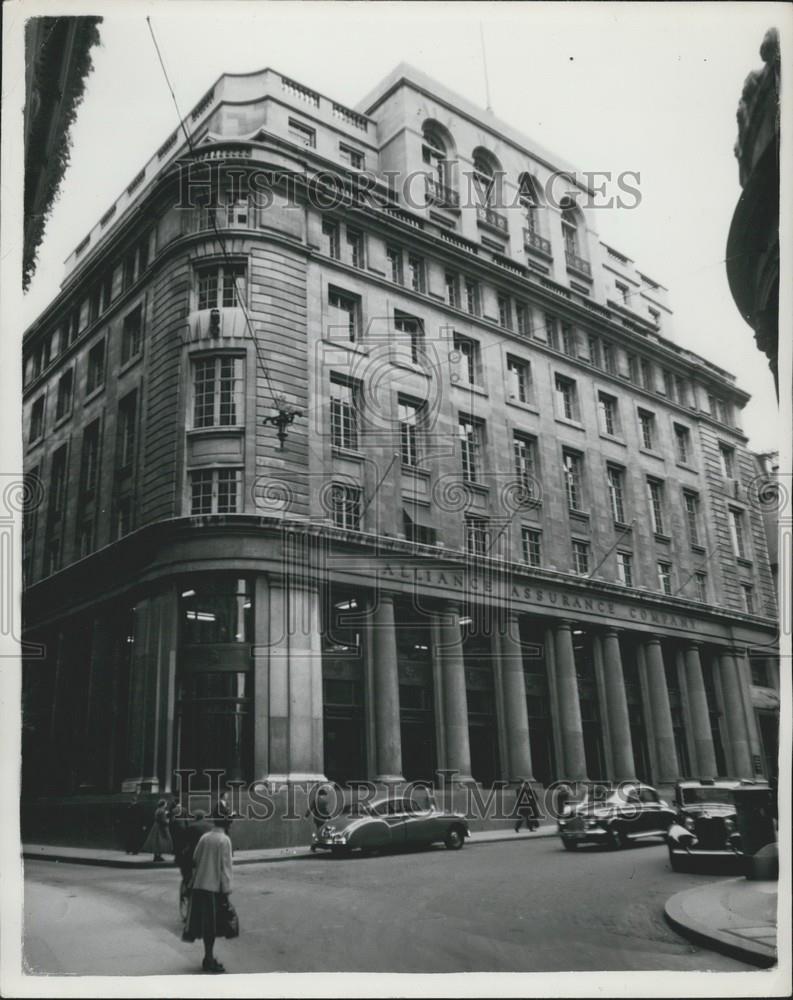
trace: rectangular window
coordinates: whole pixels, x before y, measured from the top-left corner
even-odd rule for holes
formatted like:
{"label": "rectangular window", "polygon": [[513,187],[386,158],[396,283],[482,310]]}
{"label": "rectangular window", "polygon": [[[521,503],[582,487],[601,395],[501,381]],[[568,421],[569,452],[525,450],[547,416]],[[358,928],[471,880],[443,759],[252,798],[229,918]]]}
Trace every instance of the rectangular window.
{"label": "rectangular window", "polygon": [[213,470],[197,470],[190,473],[191,499],[191,515],[239,513],[241,509],[241,469],[215,469]]}
{"label": "rectangular window", "polygon": [[665,534],[663,488],[663,484],[657,480],[651,479],[647,479],[647,487],[653,533],[662,535]]}
{"label": "rectangular window", "polygon": [[606,371],[607,372],[613,375],[617,373],[615,350],[612,344],[606,341],[602,341],[603,365]]}
{"label": "rectangular window", "polygon": [[353,267],[360,268],[364,268],[364,242],[363,235],[359,230],[346,226],[346,237],[350,262]]}
{"label": "rectangular window", "polygon": [[563,353],[571,357],[577,357],[576,340],[576,336],[572,324],[564,322],[561,324],[562,344]]}
{"label": "rectangular window", "polygon": [[402,465],[414,467],[419,465],[419,427],[422,404],[400,397],[398,403],[398,411],[400,431],[400,446]]}
{"label": "rectangular window", "polygon": [[698,572],[694,574],[696,600],[701,603],[707,603],[708,598],[707,589],[707,577],[705,573]]}
{"label": "rectangular window", "polygon": [[361,530],[362,503],[362,492],[360,488],[341,484],[334,484],[331,489],[331,511],[333,524],[340,528],[355,531]]}
{"label": "rectangular window", "polygon": [[688,405],[689,397],[688,381],[680,376],[674,375],[675,388],[675,392],[677,400],[681,405]]}
{"label": "rectangular window", "polygon": [[730,526],[733,548],[736,557],[743,559],[747,559],[747,553],[744,522],[744,515],[742,511],[730,508]]}
{"label": "rectangular window", "polygon": [[458,432],[461,448],[461,464],[462,478],[467,481],[477,482],[480,474],[480,461],[482,429],[480,424],[466,417],[459,417]]}
{"label": "rectangular window", "polygon": [[132,495],[126,494],[118,498],[116,507],[115,528],[115,537],[120,538],[130,533],[133,527],[133,515],[134,511]]}
{"label": "rectangular window", "polygon": [[101,339],[88,352],[86,386],[86,393],[89,394],[104,384],[105,372],[105,340]]}
{"label": "rectangular window", "polygon": [[653,390],[653,371],[652,364],[646,359],[642,358],[640,363],[641,373],[641,381],[643,388],[649,391]]}
{"label": "rectangular window", "polygon": [[358,393],[354,385],[331,378],[330,415],[331,442],[334,447],[353,451],[358,449],[359,416],[358,409]]}
{"label": "rectangular window", "polygon": [[37,441],[43,436],[44,430],[45,400],[45,395],[40,395],[31,406],[31,413],[29,439],[29,444]]}
{"label": "rectangular window", "polygon": [[118,411],[118,431],[116,465],[119,470],[130,468],[134,462],[137,420],[137,391],[132,391],[120,401]]}
{"label": "rectangular window", "polygon": [[463,377],[469,385],[479,385],[480,363],[479,342],[455,332],[453,336],[453,345],[455,352],[460,355],[460,369]]}
{"label": "rectangular window", "polygon": [[60,378],[58,384],[56,407],[56,420],[61,419],[71,412],[73,389],[73,369],[69,368]]}
{"label": "rectangular window", "polygon": [[398,248],[391,246],[386,247],[387,270],[387,274],[394,283],[400,285],[404,284],[403,263],[403,258],[402,251]]}
{"label": "rectangular window", "polygon": [[589,347],[590,361],[592,365],[598,368],[602,368],[602,361],[600,347],[600,341],[596,336],[590,335],[588,339],[589,343]]}
{"label": "rectangular window", "polygon": [[666,595],[672,595],[672,567],[670,563],[659,561],[657,565],[658,577],[660,590]]}
{"label": "rectangular window", "polygon": [[512,329],[512,316],[511,301],[509,297],[504,295],[498,295],[498,303],[499,325],[506,329]]}
{"label": "rectangular window", "polygon": [[615,436],[619,435],[618,403],[617,399],[601,391],[598,395],[598,403],[601,431],[610,436]]}
{"label": "rectangular window", "polygon": [[536,497],[538,490],[538,485],[536,465],[536,441],[532,438],[515,431],[513,437],[513,450],[516,478],[521,485],[527,497]]}
{"label": "rectangular window", "polygon": [[142,306],[139,305],[124,317],[122,328],[121,359],[123,365],[142,351]]}
{"label": "rectangular window", "polygon": [[197,278],[197,308],[201,310],[212,309],[221,307],[230,308],[246,301],[246,267],[243,263],[232,265],[216,265],[198,268],[196,272]]}
{"label": "rectangular window", "polygon": [[674,428],[676,445],[677,461],[682,464],[688,464],[690,457],[690,434],[689,430],[681,425],[675,424]]}
{"label": "rectangular window", "polygon": [[310,127],[293,118],[288,118],[288,135],[293,141],[309,148],[316,148],[316,130]]}
{"label": "rectangular window", "polygon": [[617,569],[619,582],[626,587],[633,587],[632,562],[632,554],[618,550],[617,557]]}
{"label": "rectangular window", "polygon": [[579,417],[576,384],[573,380],[557,374],[555,377],[555,388],[557,403],[557,415],[571,421],[578,421]]}
{"label": "rectangular window", "polygon": [[460,308],[459,287],[459,278],[456,273],[446,271],[445,276],[446,300],[449,305],[455,308]]}
{"label": "rectangular window", "polygon": [[479,284],[475,281],[467,279],[465,282],[465,303],[467,312],[472,315],[476,316],[480,316],[480,291]]}
{"label": "rectangular window", "polygon": [[557,320],[553,315],[546,313],[545,316],[545,324],[547,344],[555,350],[559,350]]}
{"label": "rectangular window", "polygon": [[516,302],[516,327],[518,334],[525,337],[529,337],[531,333],[530,316],[529,307],[524,303]]}
{"label": "rectangular window", "polygon": [[607,472],[608,490],[612,513],[615,522],[622,524],[626,523],[624,500],[624,474],[622,470],[615,467],[608,467]]}
{"label": "rectangular window", "polygon": [[401,313],[395,311],[394,325],[396,330],[407,335],[410,339],[410,346],[411,362],[415,364],[419,364],[423,353],[423,342],[424,334],[422,321],[416,317]]}
{"label": "rectangular window", "polygon": [[82,519],[78,527],[78,538],[77,538],[79,558],[84,558],[94,551],[95,545],[95,516],[91,514]]}
{"label": "rectangular window", "polygon": [[589,543],[584,541],[577,540],[573,540],[572,544],[573,554],[573,568],[575,573],[584,576],[588,575],[589,571]]}
{"label": "rectangular window", "polygon": [[83,498],[93,495],[97,488],[100,447],[100,420],[95,420],[84,429],[82,443],[80,477],[80,493]]}
{"label": "rectangular window", "polygon": [[52,526],[59,525],[65,514],[66,506],[66,479],[67,445],[63,445],[53,454],[50,471],[50,479],[49,502],[47,516],[48,524]]}
{"label": "rectangular window", "polygon": [[722,473],[724,477],[732,479],[734,476],[734,449],[724,445],[720,445],[719,447]]}
{"label": "rectangular window", "polygon": [[193,367],[193,428],[201,428],[225,426],[241,426],[244,422],[244,359],[226,356],[195,359]]}
{"label": "rectangular window", "polygon": [[347,339],[351,342],[356,342],[359,334],[359,300],[358,298],[330,287],[328,300],[329,308],[329,316],[332,331],[340,328],[345,331]]}
{"label": "rectangular window", "polygon": [[340,143],[339,148],[340,158],[351,167],[356,170],[364,170],[365,158],[363,153],[345,144]]}
{"label": "rectangular window", "polygon": [[542,563],[541,540],[541,531],[532,528],[524,527],[521,530],[523,561],[532,567],[540,567]]}
{"label": "rectangular window", "polygon": [[487,518],[474,515],[465,515],[466,551],[471,554],[486,555],[490,549],[489,522]]}
{"label": "rectangular window", "polygon": [[683,492],[689,542],[693,546],[701,546],[699,523],[699,498],[697,494],[686,491]]}
{"label": "rectangular window", "polygon": [[512,356],[507,356],[508,387],[508,398],[516,400],[522,403],[529,403],[531,399],[531,370],[530,363],[518,359]]}
{"label": "rectangular window", "polygon": [[752,585],[746,584],[741,585],[743,595],[744,605],[744,609],[747,614],[753,615],[755,612],[753,588]]}
{"label": "rectangular window", "polygon": [[340,248],[339,225],[335,221],[329,220],[324,220],[322,224],[322,230],[324,245],[324,250],[327,255],[336,260],[340,259]]}
{"label": "rectangular window", "polygon": [[574,452],[563,451],[563,471],[567,500],[569,509],[576,511],[583,510],[583,493],[582,489],[583,471],[583,464],[581,456]]}
{"label": "rectangular window", "polygon": [[408,258],[409,285],[415,291],[423,294],[426,288],[424,259],[419,256],[411,253]]}
{"label": "rectangular window", "polygon": [[653,450],[655,441],[655,418],[653,414],[643,410],[639,410],[638,413],[640,425],[641,438],[642,446],[646,449]]}
{"label": "rectangular window", "polygon": [[639,385],[639,364],[637,356],[633,354],[627,354],[628,376],[630,382],[635,385]]}
{"label": "rectangular window", "polygon": [[629,303],[629,298],[630,292],[628,286],[619,282],[615,282],[615,286],[620,300],[622,304],[627,306]]}
{"label": "rectangular window", "polygon": [[676,388],[674,379],[671,373],[664,369],[662,373],[664,388],[664,392],[668,399],[672,401],[676,401],[675,387]]}
{"label": "rectangular window", "polygon": [[[126,255],[123,262],[123,272],[122,281],[123,289],[126,290],[134,284],[136,277],[137,253],[133,250]],[[82,316],[82,308],[80,314],[80,318],[78,321],[78,329],[83,329]]]}

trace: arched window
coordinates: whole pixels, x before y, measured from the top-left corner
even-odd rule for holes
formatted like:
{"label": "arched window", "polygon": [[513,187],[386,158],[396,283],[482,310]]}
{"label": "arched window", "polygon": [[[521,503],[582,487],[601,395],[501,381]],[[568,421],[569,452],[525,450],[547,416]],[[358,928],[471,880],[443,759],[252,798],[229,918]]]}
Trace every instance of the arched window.
{"label": "arched window", "polygon": [[501,166],[495,156],[481,146],[473,151],[473,181],[482,205],[495,205],[499,203]]}
{"label": "arched window", "polygon": [[527,173],[522,173],[519,179],[519,202],[525,214],[528,233],[533,236],[539,234],[538,211],[540,203],[536,181]]}
{"label": "arched window", "polygon": [[580,218],[573,199],[566,197],[561,200],[562,216],[562,226],[565,249],[567,256],[580,257],[580,245],[579,230]]}
{"label": "arched window", "polygon": [[422,154],[423,162],[429,166],[438,184],[443,188],[448,186],[448,151],[447,144],[438,127],[430,122],[426,122],[422,129]]}

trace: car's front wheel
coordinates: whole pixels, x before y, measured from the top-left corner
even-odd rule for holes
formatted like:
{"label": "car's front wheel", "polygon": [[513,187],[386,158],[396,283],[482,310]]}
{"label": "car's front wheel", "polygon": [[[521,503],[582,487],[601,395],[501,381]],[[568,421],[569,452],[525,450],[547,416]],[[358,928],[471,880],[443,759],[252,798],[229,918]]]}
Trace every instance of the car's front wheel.
{"label": "car's front wheel", "polygon": [[453,826],[448,831],[445,838],[445,846],[451,850],[458,850],[462,848],[464,844],[465,836],[463,828],[459,826]]}
{"label": "car's front wheel", "polygon": [[608,845],[613,850],[619,850],[625,847],[627,842],[627,839],[623,831],[617,826],[613,825],[608,830]]}
{"label": "car's front wheel", "polygon": [[577,850],[577,846],[578,846],[576,841],[568,840],[563,840],[562,842],[565,850],[569,851],[573,851]]}
{"label": "car's front wheel", "polygon": [[331,848],[331,852],[332,856],[337,858],[349,856],[348,855],[350,852],[350,848],[345,845],[338,845]]}

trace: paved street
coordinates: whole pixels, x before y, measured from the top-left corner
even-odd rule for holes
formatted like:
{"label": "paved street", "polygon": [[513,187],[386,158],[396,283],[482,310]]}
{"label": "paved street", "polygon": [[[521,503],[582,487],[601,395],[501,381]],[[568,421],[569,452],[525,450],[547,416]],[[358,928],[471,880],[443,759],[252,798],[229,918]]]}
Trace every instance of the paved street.
{"label": "paved street", "polygon": [[[234,900],[240,915],[243,933],[237,941],[220,941],[217,950],[229,972],[316,971],[418,972],[608,970],[689,970],[748,971],[750,966],[697,947],[677,936],[663,921],[663,904],[671,894],[715,878],[670,872],[664,845],[649,844],[614,853],[595,849],[565,854],[555,836],[530,842],[501,842],[467,847],[458,853],[437,849],[417,853],[343,859],[323,857],[237,867]],[[184,974],[198,970],[202,945],[181,943],[176,909],[178,878],[176,869],[128,871],[41,862],[26,862],[26,958],[33,972],[88,974]]]}

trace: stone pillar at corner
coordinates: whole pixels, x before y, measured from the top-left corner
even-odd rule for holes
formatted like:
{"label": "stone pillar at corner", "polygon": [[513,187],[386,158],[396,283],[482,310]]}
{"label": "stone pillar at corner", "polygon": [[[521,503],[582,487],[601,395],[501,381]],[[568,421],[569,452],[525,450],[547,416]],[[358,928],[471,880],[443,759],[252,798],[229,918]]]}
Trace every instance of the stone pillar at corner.
{"label": "stone pillar at corner", "polygon": [[533,780],[526,695],[518,616],[514,613],[508,613],[504,619],[500,639],[504,713],[509,781]]}
{"label": "stone pillar at corner", "polygon": [[604,633],[602,639],[602,650],[603,670],[614,772],[613,778],[618,781],[636,779],[636,771],[633,750],[618,630],[609,627]]}
{"label": "stone pillar at corner", "polygon": [[439,617],[440,655],[442,667],[443,707],[446,750],[446,769],[455,772],[452,781],[472,783],[466,683],[460,625],[460,608],[454,604],[447,604]]}
{"label": "stone pillar at corner", "polygon": [[571,631],[572,625],[570,621],[561,621],[554,626],[555,653],[560,722],[564,763],[564,769],[561,777],[568,780],[587,781],[586,762],[577,678]]}
{"label": "stone pillar at corner", "polygon": [[730,749],[735,777],[742,778],[753,778],[753,773],[749,737],[745,719],[740,685],[741,679],[734,649],[728,649],[721,652],[719,656],[720,675],[726,719],[730,740]]}
{"label": "stone pillar at corner", "polygon": [[656,783],[671,783],[676,781],[679,776],[679,766],[676,749],[670,703],[666,680],[664,660],[659,637],[654,636],[646,641],[644,645],[646,672],[656,749],[658,773],[655,777]]}
{"label": "stone pillar at corner", "polygon": [[393,595],[382,591],[377,594],[371,630],[373,649],[373,675],[375,707],[376,781],[390,783],[403,782],[402,767],[398,665]]}
{"label": "stone pillar at corner", "polygon": [[686,648],[684,652],[685,673],[689,705],[689,710],[694,739],[697,773],[703,776],[714,776],[718,773],[710,721],[710,716],[704,683],[698,643],[692,642]]}

